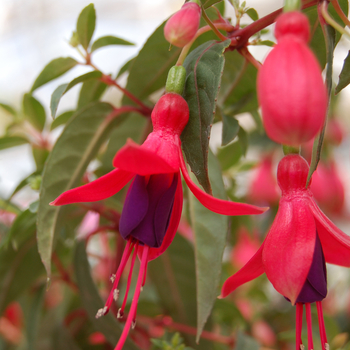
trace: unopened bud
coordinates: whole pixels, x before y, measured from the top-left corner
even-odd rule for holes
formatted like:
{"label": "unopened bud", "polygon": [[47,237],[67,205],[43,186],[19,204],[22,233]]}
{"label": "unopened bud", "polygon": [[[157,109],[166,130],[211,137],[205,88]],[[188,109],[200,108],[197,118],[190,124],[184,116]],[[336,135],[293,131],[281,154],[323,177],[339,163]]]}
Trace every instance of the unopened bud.
{"label": "unopened bud", "polygon": [[73,31],[72,34],[71,38],[69,42],[69,44],[73,47],[77,47],[79,44],[79,40],[77,32]]}
{"label": "unopened bud", "polygon": [[164,35],[167,41],[173,45],[179,47],[183,47],[192,40],[195,36],[198,29],[201,16],[201,8],[197,2],[188,2],[183,5],[181,9],[170,18],[167,22],[164,28]]}

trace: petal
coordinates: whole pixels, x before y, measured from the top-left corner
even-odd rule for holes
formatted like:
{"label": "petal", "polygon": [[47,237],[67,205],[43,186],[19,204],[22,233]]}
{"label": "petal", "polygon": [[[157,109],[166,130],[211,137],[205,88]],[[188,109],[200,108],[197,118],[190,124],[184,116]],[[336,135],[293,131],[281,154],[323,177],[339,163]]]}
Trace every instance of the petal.
{"label": "petal", "polygon": [[[158,248],[150,248],[148,258],[149,260],[153,260],[162,254],[169,246],[173,240],[177,231],[181,217],[182,212],[183,198],[183,194],[182,185],[181,181],[177,181],[177,185],[173,207],[168,228],[161,246]],[[178,172],[177,177],[178,175],[178,179],[180,175]],[[140,250],[139,257],[142,251],[142,250]]]}
{"label": "petal", "polygon": [[130,187],[129,191],[126,197],[119,223],[119,231],[123,238],[127,239],[129,234],[141,223],[145,216],[147,212],[149,204],[149,199],[145,177],[136,175],[134,180]]}
{"label": "petal", "polygon": [[187,185],[191,191],[196,197],[205,207],[214,212],[224,215],[243,215],[260,214],[265,212],[269,208],[263,207],[259,207],[252,205],[224,200],[218,199],[206,193],[198,187],[196,185],[191,179],[188,173],[182,154],[181,147],[179,147],[179,152],[180,164],[181,170]]}
{"label": "petal", "polygon": [[222,288],[221,294],[219,298],[225,297],[235,290],[239,286],[252,280],[258,277],[264,273],[264,269],[262,261],[262,255],[264,247],[264,241],[259,249],[249,261],[236,273],[227,279],[224,284]]}
{"label": "petal", "polygon": [[265,246],[263,254],[263,262],[266,274],[268,278],[276,290],[290,300],[293,305],[301,291],[307,278],[313,259],[315,247],[316,233],[316,226],[313,216],[305,199],[295,198],[291,200],[281,199],[276,217],[265,241]]}
{"label": "petal", "polygon": [[67,191],[63,193],[52,202],[51,201],[50,205],[64,205],[72,203],[87,202],[92,202],[102,200],[112,196],[122,189],[132,178],[134,174],[120,169],[116,169],[103,176],[87,184]]}
{"label": "petal", "polygon": [[163,158],[158,155],[154,150],[140,146],[130,139],[128,139],[127,144],[120,149],[117,153],[113,161],[113,165],[118,168],[135,173],[139,175],[147,175],[161,173],[173,173],[178,171],[178,168],[175,168],[170,164]]}
{"label": "petal", "polygon": [[320,209],[317,205],[314,200],[310,198],[309,200],[310,204],[310,208],[314,216],[316,224],[318,235],[320,239],[322,246],[326,262],[346,267],[350,267],[350,237],[333,224],[325,215]]}

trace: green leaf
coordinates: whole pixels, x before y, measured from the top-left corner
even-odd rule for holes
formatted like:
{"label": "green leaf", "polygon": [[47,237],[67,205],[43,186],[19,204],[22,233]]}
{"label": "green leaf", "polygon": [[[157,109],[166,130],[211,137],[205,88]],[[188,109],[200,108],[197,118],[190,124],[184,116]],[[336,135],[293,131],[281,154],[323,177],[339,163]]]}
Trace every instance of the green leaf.
{"label": "green leaf", "polygon": [[78,35],[79,41],[86,51],[88,47],[93,34],[95,29],[96,15],[94,7],[94,4],[91,3],[83,9],[78,18],[77,24],[76,27],[76,31]]}
{"label": "green leaf", "polygon": [[0,138],[0,150],[10,148],[24,144],[29,142],[28,140],[22,137],[16,136],[5,136]]}
{"label": "green leaf", "polygon": [[189,121],[181,135],[183,146],[187,161],[198,180],[207,193],[211,193],[211,188],[208,176],[207,164],[210,133],[216,106],[216,101],[225,60],[223,53],[225,49],[231,43],[228,41],[218,43],[211,41],[200,46],[189,54],[184,63],[187,73],[185,88],[183,95],[188,104],[190,111],[190,117]]}
{"label": "green leaf", "polygon": [[35,279],[41,275],[44,271],[36,246],[35,233],[35,215],[31,213],[27,210],[17,217],[9,233],[8,244],[2,244],[0,250],[0,286],[1,290],[0,297],[0,313],[1,315],[8,304],[19,297],[28,287],[32,286]]}
{"label": "green leaf", "polygon": [[83,107],[86,106],[92,102],[98,101],[101,97],[105,90],[106,90],[107,86],[106,84],[98,80],[89,80],[85,82],[84,82],[81,88],[79,96],[77,109],[79,110]]}
{"label": "green leaf", "polygon": [[15,117],[17,116],[17,113],[15,109],[9,105],[2,103],[0,103],[0,107],[10,114]]}
{"label": "green leaf", "polygon": [[58,87],[56,89],[52,94],[50,106],[51,112],[52,117],[55,118],[59,102],[62,96],[72,88],[79,83],[93,79],[98,79],[102,77],[102,72],[98,71],[93,71],[85,74],[76,78],[70,82],[71,83],[61,85]]}
{"label": "green leaf", "polygon": [[[130,67],[128,81],[126,87],[126,89],[142,100],[149,96],[152,93],[164,87],[169,69],[174,65],[181,51],[181,48],[173,47],[169,52],[169,44],[164,37],[164,21],[148,39],[136,58],[133,61]],[[131,100],[124,96],[122,101],[123,105],[128,104],[135,104]]]}
{"label": "green leaf", "polygon": [[220,145],[224,146],[231,142],[238,134],[240,127],[238,121],[233,117],[229,117],[224,114],[222,114],[223,121],[222,138],[222,144]]}
{"label": "green leaf", "polygon": [[[98,319],[94,318],[98,309],[102,308],[104,305],[93,281],[90,273],[90,269],[85,249],[85,242],[79,242],[76,247],[74,259],[74,262],[76,278],[79,289],[79,295],[90,320],[97,331],[102,333],[110,344],[114,346],[116,345],[121,335],[122,330],[122,326],[110,313]],[[127,337],[124,348],[130,350],[135,350],[140,349]]]}
{"label": "green leaf", "polygon": [[20,182],[12,193],[10,197],[9,197],[10,199],[19,191],[27,185],[28,185],[28,181],[31,177],[35,176],[40,175],[40,173],[36,171],[34,172],[25,178]]}
{"label": "green leaf", "polygon": [[55,119],[52,123],[50,127],[50,130],[53,130],[59,126],[67,123],[74,113],[74,111],[67,111],[63,113],[55,118]]}
{"label": "green leaf", "polygon": [[98,39],[92,44],[91,51],[92,52],[102,47],[108,46],[111,45],[135,45],[135,44],[120,38],[113,36],[105,36]]}
{"label": "green leaf", "polygon": [[45,148],[41,148],[34,146],[32,148],[32,152],[35,163],[37,168],[37,172],[42,172],[46,160],[50,152],[49,150]]}
{"label": "green leaf", "polygon": [[112,106],[106,103],[101,103],[97,102],[76,113],[72,118],[57,141],[46,163],[43,175],[38,214],[37,232],[38,246],[39,252],[49,277],[51,272],[51,257],[54,241],[54,237],[60,226],[59,216],[61,207],[53,207],[48,204],[63,192],[77,185],[90,161],[95,157],[100,146],[110,132],[113,121],[109,116],[113,110]]}
{"label": "green leaf", "polygon": [[78,63],[76,60],[70,57],[61,57],[51,61],[51,62],[46,65],[35,81],[31,89],[31,93],[32,92],[41,86],[57,78],[65,73],[77,65]]}
{"label": "green leaf", "polygon": [[234,349],[235,350],[259,350],[260,348],[259,342],[258,344],[255,339],[247,335],[240,331],[238,331],[236,337],[236,343]]}
{"label": "green leaf", "polygon": [[259,16],[257,12],[254,8],[249,8],[246,12],[247,15],[254,21],[258,20],[259,18]]}
{"label": "green leaf", "polygon": [[122,74],[130,70],[130,68],[133,63],[135,59],[136,58],[133,58],[131,59],[124,64],[120,69],[118,73],[116,78],[120,77]]}
{"label": "green leaf", "polygon": [[46,114],[44,108],[38,100],[34,98],[31,94],[26,93],[23,98],[23,110],[25,115],[27,119],[37,130],[42,131],[45,125],[46,119]]}
{"label": "green leaf", "polygon": [[78,346],[73,337],[68,330],[66,326],[62,325],[59,325],[55,330],[54,334],[53,335],[53,350],[63,350],[61,349],[70,350],[80,350],[82,349]]}
{"label": "green leaf", "polygon": [[348,85],[350,84],[350,52],[349,50],[347,57],[345,58],[342,70],[339,76],[339,81],[337,86],[335,90],[335,94],[337,94],[344,88]]}
{"label": "green leaf", "polygon": [[12,204],[9,200],[5,200],[1,198],[0,199],[0,209],[4,210],[8,212],[13,213],[17,215],[21,213],[21,211],[16,205]]}
{"label": "green leaf", "polygon": [[211,6],[222,1],[223,0],[201,0],[203,7],[206,9]]}
{"label": "green leaf", "polygon": [[268,40],[264,40],[260,41],[256,44],[259,45],[264,45],[270,47],[272,47],[276,44],[272,41]]}
{"label": "green leaf", "polygon": [[218,150],[218,158],[220,162],[223,171],[227,170],[233,166],[234,165],[238,163],[243,154],[242,146],[240,142],[238,141]]}
{"label": "green leaf", "polygon": [[[189,195],[190,207],[190,214],[191,222],[195,237],[196,282],[197,290],[197,342],[219,293],[218,289],[220,280],[222,260],[228,229],[228,217],[221,215],[215,213],[206,208],[190,193]],[[225,199],[227,198],[222,178],[220,166],[215,156],[209,150],[209,176],[212,184],[213,194],[216,198]]]}

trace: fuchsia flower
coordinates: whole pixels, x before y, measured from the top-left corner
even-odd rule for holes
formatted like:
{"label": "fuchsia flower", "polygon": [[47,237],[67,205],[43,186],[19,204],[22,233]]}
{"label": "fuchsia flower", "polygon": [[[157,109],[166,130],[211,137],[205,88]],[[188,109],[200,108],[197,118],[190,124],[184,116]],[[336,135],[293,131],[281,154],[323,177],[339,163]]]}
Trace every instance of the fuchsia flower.
{"label": "fuchsia flower", "polygon": [[263,122],[267,135],[276,142],[288,145],[298,145],[311,139],[319,132],[324,123],[327,107],[327,91],[322,79],[321,70],[317,60],[307,45],[309,38],[309,25],[307,17],[301,13],[296,12],[286,12],[277,18],[275,30],[275,35],[278,42],[267,57],[258,74],[257,81],[257,93],[262,112]]}
{"label": "fuchsia flower", "polygon": [[322,349],[325,350],[327,342],[323,319],[321,302],[326,296],[327,292],[326,269],[325,262],[343,266],[350,267],[350,238],[333,224],[323,213],[316,204],[309,188],[305,188],[309,167],[306,161],[300,155],[288,155],[281,160],[278,167],[277,178],[282,194],[277,215],[267,236],[259,249],[243,268],[226,280],[223,286],[221,296],[225,297],[241,285],[259,276],[264,272],[277,291],[290,300],[297,310],[296,325],[296,349],[300,350],[303,306],[305,304],[308,329],[308,350],[313,349],[311,322],[311,314],[310,303],[316,302],[318,312]]}
{"label": "fuchsia flower", "polygon": [[186,101],[179,95],[175,93],[167,93],[161,97],[155,106],[152,113],[153,131],[141,146],[130,140],[116,155],[113,162],[116,169],[96,180],[90,183],[63,193],[51,205],[60,205],[81,202],[88,202],[102,200],[115,194],[134,178],[127,194],[119,224],[119,231],[127,242],[121,262],[117,271],[113,278],[113,286],[104,308],[99,310],[96,317],[104,315],[108,312],[113,301],[117,299],[119,292],[117,288],[119,280],[134,247],[126,292],[123,303],[118,315],[122,317],[131,281],[131,277],[136,255],[140,255],[141,263],[133,300],[122,335],[115,349],[120,350],[124,343],[130,328],[135,322],[137,304],[141,289],[145,282],[147,265],[148,261],[157,257],[167,249],[173,239],[178,227],[182,210],[183,196],[180,169],[189,188],[201,203],[212,211],[225,215],[242,215],[263,213],[266,209],[246,204],[233,202],[217,199],[207,194],[196,186],[188,174],[181,150],[180,134],[188,121],[189,111]]}
{"label": "fuchsia flower", "polygon": [[167,41],[173,45],[179,47],[183,47],[193,39],[196,34],[199,27],[200,20],[201,16],[201,7],[195,2],[186,2],[179,11],[174,14],[167,22],[164,28],[164,35]]}

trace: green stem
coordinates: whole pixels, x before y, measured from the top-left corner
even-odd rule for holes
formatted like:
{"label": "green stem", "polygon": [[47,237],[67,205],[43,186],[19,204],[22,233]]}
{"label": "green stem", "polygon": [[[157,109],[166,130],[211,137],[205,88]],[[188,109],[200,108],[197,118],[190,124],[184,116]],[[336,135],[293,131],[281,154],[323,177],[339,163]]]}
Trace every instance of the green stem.
{"label": "green stem", "polygon": [[344,23],[346,25],[349,27],[350,27],[350,22],[346,15],[345,15],[338,2],[338,0],[331,0],[331,2],[335,10],[341,19]]}
{"label": "green stem", "polygon": [[221,33],[217,28],[214,23],[210,20],[206,13],[204,9],[202,9],[202,15],[204,19],[211,28],[216,35],[218,36],[221,41],[224,41],[228,39],[228,38]]}

